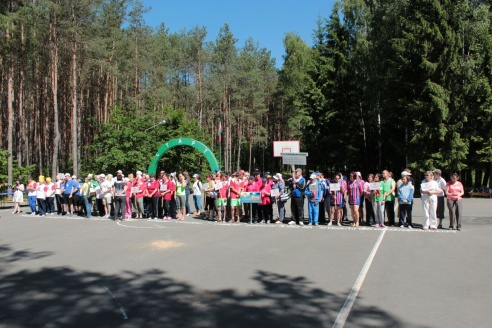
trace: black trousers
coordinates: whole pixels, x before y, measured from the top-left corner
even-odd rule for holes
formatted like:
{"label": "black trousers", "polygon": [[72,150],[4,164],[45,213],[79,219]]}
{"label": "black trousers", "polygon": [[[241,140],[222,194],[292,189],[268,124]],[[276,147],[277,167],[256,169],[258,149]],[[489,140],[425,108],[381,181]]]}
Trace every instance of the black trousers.
{"label": "black trousers", "polygon": [[157,217],[158,213],[158,203],[161,198],[162,197],[152,197],[150,198],[149,199],[149,204],[148,202],[149,208],[149,218],[151,218],[153,219]]}
{"label": "black trousers", "polygon": [[385,209],[389,225],[394,225],[395,223],[395,217],[394,204],[394,200],[390,201],[385,201]]}
{"label": "black trousers", "polygon": [[298,224],[302,222],[303,222],[304,218],[303,217],[304,198],[302,197],[298,197],[300,198],[291,198],[291,207],[292,219]]}

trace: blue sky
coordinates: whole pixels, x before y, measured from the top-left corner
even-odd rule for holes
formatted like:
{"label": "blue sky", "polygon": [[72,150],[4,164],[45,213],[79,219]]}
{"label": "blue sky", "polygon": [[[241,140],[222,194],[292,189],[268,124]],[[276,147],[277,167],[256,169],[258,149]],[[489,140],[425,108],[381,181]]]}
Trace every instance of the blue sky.
{"label": "blue sky", "polygon": [[208,32],[207,41],[215,40],[221,27],[227,22],[233,34],[238,40],[236,47],[242,47],[248,37],[252,37],[254,41],[258,42],[260,47],[268,49],[276,59],[276,66],[280,68],[283,62],[284,49],[282,41],[286,33],[295,32],[310,45],[312,44],[312,33],[316,25],[316,21],[319,16],[327,19],[335,0],[258,0],[240,1],[228,0],[142,0],[145,7],[151,7],[150,12],[145,15],[145,21],[149,25],[157,28],[163,21],[172,33],[184,29],[189,30],[196,26],[205,26]]}

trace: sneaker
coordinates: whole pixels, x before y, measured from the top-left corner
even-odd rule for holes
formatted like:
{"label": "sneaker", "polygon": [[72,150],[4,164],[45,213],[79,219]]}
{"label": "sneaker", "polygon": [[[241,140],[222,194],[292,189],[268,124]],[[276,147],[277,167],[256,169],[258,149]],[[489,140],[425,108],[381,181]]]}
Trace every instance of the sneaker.
{"label": "sneaker", "polygon": [[438,228],[436,227],[432,228],[430,229],[432,230],[438,230]]}
{"label": "sneaker", "polygon": [[427,227],[423,227],[422,230],[428,230],[428,228]]}
{"label": "sneaker", "polygon": [[341,223],[337,223],[337,226],[340,227],[341,227]]}
{"label": "sneaker", "polygon": [[304,224],[301,220],[299,223],[300,226],[303,226]]}
{"label": "sneaker", "polygon": [[190,215],[190,213],[186,214],[187,217],[191,216]]}
{"label": "sneaker", "polygon": [[386,225],[382,224],[381,223],[380,228],[386,228]]}
{"label": "sneaker", "polygon": [[328,226],[332,226],[332,222],[330,221],[328,224]]}
{"label": "sneaker", "polygon": [[317,226],[318,224],[319,223],[314,223],[314,226]]}
{"label": "sneaker", "polygon": [[376,224],[374,227],[376,228],[380,228],[381,227],[380,224]]}
{"label": "sneaker", "polygon": [[405,226],[404,225],[400,225],[400,228],[405,228]]}
{"label": "sneaker", "polygon": [[271,222],[271,220],[267,220],[266,223],[266,224],[270,224]]}
{"label": "sneaker", "polygon": [[295,225],[295,221],[291,221],[287,224],[290,225]]}
{"label": "sneaker", "polygon": [[408,225],[407,228],[412,229],[414,227],[412,225]]}

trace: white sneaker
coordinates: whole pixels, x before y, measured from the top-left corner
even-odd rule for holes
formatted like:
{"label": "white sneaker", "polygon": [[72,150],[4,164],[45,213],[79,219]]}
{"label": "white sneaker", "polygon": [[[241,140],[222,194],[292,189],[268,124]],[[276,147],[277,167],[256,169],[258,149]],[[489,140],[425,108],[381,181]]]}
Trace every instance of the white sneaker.
{"label": "white sneaker", "polygon": [[301,221],[300,220],[299,225],[303,226],[305,224]]}
{"label": "white sneaker", "polygon": [[287,224],[290,225],[295,225],[296,224],[295,221],[291,221]]}
{"label": "white sneaker", "polygon": [[329,222],[328,226],[332,226],[332,222]]}
{"label": "white sneaker", "polygon": [[405,226],[404,225],[400,225],[400,228],[405,228]]}

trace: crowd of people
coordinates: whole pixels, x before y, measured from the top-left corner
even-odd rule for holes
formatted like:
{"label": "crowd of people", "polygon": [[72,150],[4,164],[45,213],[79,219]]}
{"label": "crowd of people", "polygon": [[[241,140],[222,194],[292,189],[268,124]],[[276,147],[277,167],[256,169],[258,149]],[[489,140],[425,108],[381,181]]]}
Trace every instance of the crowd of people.
{"label": "crowd of people", "polygon": [[[172,173],[161,171],[159,175],[138,172],[124,176],[122,171],[117,171],[115,176],[109,174],[89,175],[83,179],[67,173],[58,175],[55,181],[40,175],[37,182],[29,178],[25,187],[19,179],[15,187],[13,213],[21,213],[20,204],[23,200],[23,192],[27,191],[31,215],[45,216],[49,214],[90,217],[96,215],[116,220],[143,219],[183,220],[190,215],[212,221],[236,223],[247,221],[254,223],[278,224],[317,225],[321,223],[341,226],[350,212],[351,226],[356,227],[364,225],[380,228],[395,226],[402,228],[413,228],[412,213],[416,185],[409,168],[403,171],[399,180],[395,181],[392,173],[386,170],[381,173],[369,174],[364,181],[360,172],[351,172],[347,178],[337,172],[331,181],[320,172],[312,172],[306,180],[302,171],[299,167],[286,180],[281,173],[272,174],[255,170],[251,175],[243,170],[230,174],[223,173],[218,169],[213,173],[207,174],[204,180],[196,172],[191,178],[188,172]],[[425,178],[419,185],[422,207],[424,215],[423,229],[442,229],[446,205],[449,213],[449,229],[461,229],[463,187],[457,173],[452,174],[449,182],[444,181],[440,169],[425,172]],[[243,192],[255,193],[259,198],[255,203],[241,203]],[[285,207],[289,198],[292,218],[285,218]],[[304,207],[307,199],[308,221],[304,221]],[[195,210],[192,214],[190,204],[192,198]]]}

